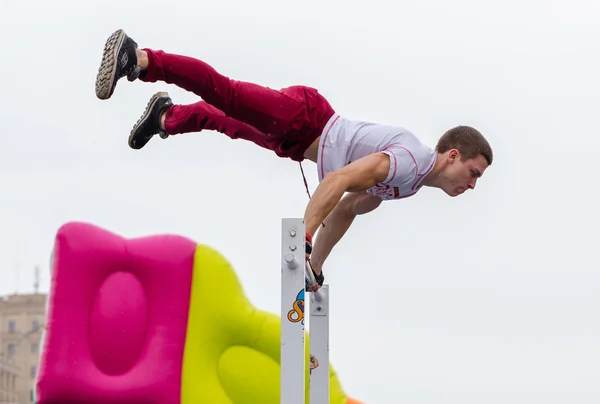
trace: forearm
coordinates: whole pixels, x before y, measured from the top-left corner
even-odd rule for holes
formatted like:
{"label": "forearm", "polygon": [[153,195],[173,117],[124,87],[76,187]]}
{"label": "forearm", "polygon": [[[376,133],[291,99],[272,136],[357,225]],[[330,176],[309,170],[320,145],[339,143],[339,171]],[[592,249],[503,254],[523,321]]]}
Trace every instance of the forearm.
{"label": "forearm", "polygon": [[310,236],[314,236],[319,226],[331,212],[341,199],[345,192],[356,192],[368,190],[385,179],[388,175],[390,170],[390,159],[388,155],[384,153],[373,153],[373,154],[363,157],[349,164],[338,170],[326,175],[317,188],[307,207],[304,218],[306,231]]}
{"label": "forearm", "polygon": [[338,180],[336,176],[330,176],[323,179],[313,195],[307,206],[304,217],[306,232],[313,237],[320,225],[336,206],[346,191],[346,187],[344,183]]}
{"label": "forearm", "polygon": [[324,263],[334,247],[341,239],[347,231],[355,219],[356,215],[343,206],[343,204],[338,204],[327,218],[325,227],[320,229],[314,244],[311,256],[311,263],[314,269],[320,274]]}

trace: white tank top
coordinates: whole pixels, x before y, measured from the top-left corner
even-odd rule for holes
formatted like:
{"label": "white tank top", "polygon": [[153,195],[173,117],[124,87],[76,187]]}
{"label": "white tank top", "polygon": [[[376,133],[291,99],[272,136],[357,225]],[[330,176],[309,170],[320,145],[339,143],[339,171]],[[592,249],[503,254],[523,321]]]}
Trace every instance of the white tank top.
{"label": "white tank top", "polygon": [[365,156],[378,152],[382,152],[390,155],[391,163],[389,174],[385,180],[366,192],[383,200],[388,200],[404,198],[414,195],[419,191],[423,178],[432,170],[437,158],[437,154],[435,150],[421,143],[419,139],[411,132],[405,128],[351,120],[336,114],[327,122],[320,140],[317,159],[318,178],[320,183],[325,175]]}

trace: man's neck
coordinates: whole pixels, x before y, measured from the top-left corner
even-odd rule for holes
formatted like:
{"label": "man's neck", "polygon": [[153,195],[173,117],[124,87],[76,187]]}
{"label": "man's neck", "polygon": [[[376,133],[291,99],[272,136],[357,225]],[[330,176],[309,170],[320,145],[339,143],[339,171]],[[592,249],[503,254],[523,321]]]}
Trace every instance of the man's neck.
{"label": "man's neck", "polygon": [[437,156],[436,161],[432,170],[427,174],[422,182],[423,186],[439,188],[439,176],[445,164],[443,158],[443,154],[438,153]]}

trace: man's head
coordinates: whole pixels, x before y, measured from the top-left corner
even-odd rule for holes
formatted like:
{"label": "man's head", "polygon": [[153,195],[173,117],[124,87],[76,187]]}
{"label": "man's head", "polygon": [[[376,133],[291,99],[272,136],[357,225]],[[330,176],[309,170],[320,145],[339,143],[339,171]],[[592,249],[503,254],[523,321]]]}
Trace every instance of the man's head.
{"label": "man's head", "polygon": [[458,126],[449,130],[441,136],[436,147],[438,154],[434,184],[451,196],[457,196],[469,189],[473,189],[478,179],[484,172],[486,168],[492,164],[493,154],[491,147],[488,142],[478,130],[468,126]]}

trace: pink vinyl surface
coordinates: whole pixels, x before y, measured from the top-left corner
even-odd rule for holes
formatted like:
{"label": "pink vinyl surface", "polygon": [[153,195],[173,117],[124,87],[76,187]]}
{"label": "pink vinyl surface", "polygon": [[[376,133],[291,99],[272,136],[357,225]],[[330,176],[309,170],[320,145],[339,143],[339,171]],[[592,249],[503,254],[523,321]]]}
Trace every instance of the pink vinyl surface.
{"label": "pink vinyl surface", "polygon": [[37,383],[37,400],[39,404],[101,403],[106,404],[180,404],[182,362],[187,328],[194,255],[197,244],[189,239],[174,235],[153,236],[129,240],[89,224],[69,223],[59,230],[53,255],[52,279],[48,305],[48,319]]}

